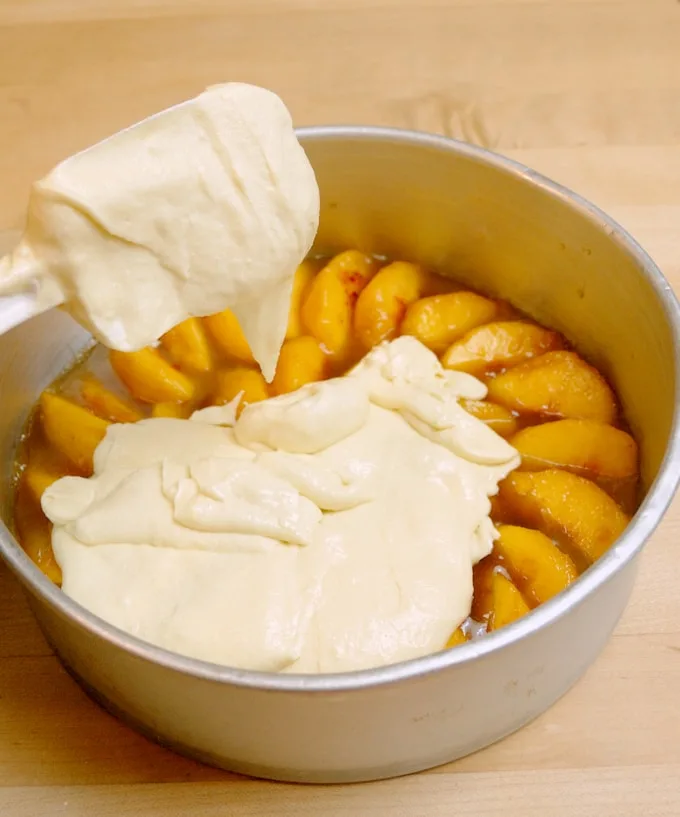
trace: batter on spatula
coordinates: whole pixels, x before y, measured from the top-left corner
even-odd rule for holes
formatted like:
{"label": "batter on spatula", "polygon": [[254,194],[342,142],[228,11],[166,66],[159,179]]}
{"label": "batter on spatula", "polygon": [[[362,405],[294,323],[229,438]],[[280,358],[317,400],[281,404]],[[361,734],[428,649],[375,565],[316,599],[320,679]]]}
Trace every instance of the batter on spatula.
{"label": "batter on spatula", "polygon": [[0,330],[60,304],[100,341],[110,348],[129,352],[146,346],[187,317],[208,315],[227,308],[232,309],[266,378],[271,381],[286,328],[294,272],[313,242],[319,220],[319,194],[313,170],[296,138],[289,113],[275,93],[246,84],[230,83],[211,87],[197,97],[143,121],[62,162],[32,188],[24,236],[13,253],[0,261],[0,299],[19,298],[18,315]]}

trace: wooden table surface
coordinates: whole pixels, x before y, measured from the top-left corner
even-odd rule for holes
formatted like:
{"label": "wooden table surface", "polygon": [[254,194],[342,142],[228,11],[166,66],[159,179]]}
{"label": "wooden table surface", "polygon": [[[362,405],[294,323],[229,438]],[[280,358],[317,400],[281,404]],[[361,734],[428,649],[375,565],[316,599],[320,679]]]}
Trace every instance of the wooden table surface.
{"label": "wooden table surface", "polygon": [[[183,0],[0,0],[0,230],[20,226],[29,183],[60,159],[112,131],[219,81],[239,79],[271,87],[285,98],[297,123],[376,123],[444,132],[516,157],[593,199],[633,232],[680,290],[680,4],[675,0]],[[414,815],[584,817],[680,815],[680,506],[677,502],[645,551],[633,601],[604,654],[573,691],[529,727],[489,749],[432,772],[392,781],[345,787],[304,787],[255,781],[203,767],[157,747],[114,720],[89,701],[63,671],[39,634],[16,583],[0,567],[0,814],[4,817],[151,815]]]}

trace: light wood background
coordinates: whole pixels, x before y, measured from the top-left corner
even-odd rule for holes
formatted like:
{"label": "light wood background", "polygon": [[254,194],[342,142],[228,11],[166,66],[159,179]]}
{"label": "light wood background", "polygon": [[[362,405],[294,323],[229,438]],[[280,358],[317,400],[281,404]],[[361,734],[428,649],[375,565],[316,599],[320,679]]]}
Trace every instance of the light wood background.
{"label": "light wood background", "polygon": [[[404,126],[452,134],[514,156],[585,194],[629,227],[680,289],[680,3],[673,0],[229,0],[0,0],[0,230],[20,226],[29,183],[61,158],[116,129],[218,81],[239,79],[269,86],[285,98],[297,123],[372,123]],[[555,817],[678,817],[680,810],[680,506],[677,502],[645,552],[633,601],[604,655],[570,694],[535,723],[490,749],[433,772],[389,782],[345,787],[302,787],[253,781],[197,765],[154,746],[97,709],[64,673],[40,636],[14,581],[0,567],[0,813],[5,817],[96,817],[212,815],[423,815]]]}

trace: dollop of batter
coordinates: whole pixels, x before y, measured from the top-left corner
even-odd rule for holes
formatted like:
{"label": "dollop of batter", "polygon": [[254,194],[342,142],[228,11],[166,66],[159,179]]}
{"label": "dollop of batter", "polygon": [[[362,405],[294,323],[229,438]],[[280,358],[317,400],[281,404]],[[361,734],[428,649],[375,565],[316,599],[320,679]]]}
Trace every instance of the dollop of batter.
{"label": "dollop of batter", "polygon": [[450,634],[470,614],[473,565],[490,552],[495,532],[488,516],[498,481],[519,464],[514,448],[459,406],[460,398],[483,398],[486,386],[469,375],[443,370],[435,355],[413,338],[403,337],[376,347],[349,375],[247,406],[236,421],[232,406],[197,413],[191,421],[160,418],[111,427],[96,452],[92,478],[67,477],[54,483],[43,495],[42,508],[53,523],[53,548],[63,572],[63,591],[103,619],[143,639],[176,652],[220,664],[249,669],[306,673],[347,671],[383,665],[441,650]]}

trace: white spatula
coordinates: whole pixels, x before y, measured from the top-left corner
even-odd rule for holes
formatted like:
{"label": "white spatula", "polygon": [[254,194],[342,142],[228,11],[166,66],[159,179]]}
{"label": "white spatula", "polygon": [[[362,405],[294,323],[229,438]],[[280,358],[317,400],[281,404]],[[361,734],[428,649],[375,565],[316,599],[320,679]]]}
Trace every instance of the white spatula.
{"label": "white spatula", "polygon": [[[12,286],[16,286],[20,279],[25,290],[11,294],[0,295],[0,336],[20,324],[47,310],[61,305],[63,299],[58,296],[51,300],[47,299],[39,301],[33,270],[30,266],[12,263],[12,257],[8,255],[0,260],[0,293],[4,287],[9,287],[11,278]],[[8,237],[4,235],[0,237],[0,253],[10,246]],[[18,236],[13,236],[13,243],[17,241]]]}

